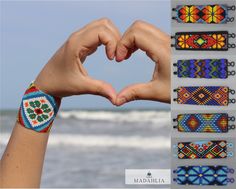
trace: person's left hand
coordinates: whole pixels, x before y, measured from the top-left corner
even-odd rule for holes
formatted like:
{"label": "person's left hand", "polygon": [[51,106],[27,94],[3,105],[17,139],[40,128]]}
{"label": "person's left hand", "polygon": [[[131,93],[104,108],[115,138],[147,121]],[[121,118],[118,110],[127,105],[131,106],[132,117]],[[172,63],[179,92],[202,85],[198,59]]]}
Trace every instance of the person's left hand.
{"label": "person's left hand", "polygon": [[64,97],[73,95],[90,94],[99,95],[105,97],[115,104],[116,96],[116,92],[112,86],[106,82],[94,79],[89,76],[87,72],[83,66],[83,62],[85,61],[86,57],[94,53],[102,43],[106,48],[106,53],[107,57],[111,60],[115,57],[115,53],[117,44],[121,37],[119,30],[115,26],[109,19],[103,18],[104,19],[97,20],[87,25],[78,31],[74,32],[62,46],[54,55],[49,61],[40,73],[34,82],[36,86],[41,90],[48,94],[59,97]]}

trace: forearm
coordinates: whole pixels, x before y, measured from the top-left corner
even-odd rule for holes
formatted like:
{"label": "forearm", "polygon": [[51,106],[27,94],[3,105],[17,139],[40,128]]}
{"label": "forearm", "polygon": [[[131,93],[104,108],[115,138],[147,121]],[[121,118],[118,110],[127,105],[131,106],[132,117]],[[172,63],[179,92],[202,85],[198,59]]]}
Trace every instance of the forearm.
{"label": "forearm", "polygon": [[45,153],[46,150],[49,133],[39,133],[29,129],[24,128],[17,122],[15,125],[8,144],[0,162],[0,172],[1,178],[0,183],[0,187],[23,187],[21,188],[28,187],[34,188],[40,186],[40,182]]}
{"label": "forearm", "polygon": [[116,97],[116,93],[113,87],[104,81],[96,80],[90,77],[82,64],[86,57],[96,51],[97,47],[103,43],[106,47],[107,57],[110,59],[114,58],[117,42],[120,38],[120,33],[113,23],[106,19],[100,19],[86,26],[79,31],[73,33],[68,39],[49,61],[40,73],[34,82],[29,87],[24,94],[20,108],[18,120],[12,133],[11,137],[1,161],[0,168],[0,187],[39,187],[48,137],[52,123],[59,109],[62,97],[85,94],[93,94],[103,96],[110,100],[114,105]]}

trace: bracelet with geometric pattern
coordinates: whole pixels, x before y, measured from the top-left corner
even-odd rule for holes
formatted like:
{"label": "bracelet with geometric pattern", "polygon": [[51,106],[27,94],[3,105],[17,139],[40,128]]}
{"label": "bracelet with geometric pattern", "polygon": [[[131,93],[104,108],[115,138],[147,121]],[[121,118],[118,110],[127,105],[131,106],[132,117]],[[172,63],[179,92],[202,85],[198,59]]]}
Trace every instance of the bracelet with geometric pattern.
{"label": "bracelet with geometric pattern", "polygon": [[229,67],[233,67],[235,64],[235,62],[230,62],[226,59],[222,58],[223,59],[198,59],[178,60],[177,63],[172,64],[178,69],[174,73],[174,75],[176,75],[180,78],[197,78],[216,79],[225,79],[229,77],[227,76],[233,76],[236,74],[235,70],[229,71]]}
{"label": "bracelet with geometric pattern", "polygon": [[53,122],[56,116],[60,106],[61,100],[61,98],[52,96],[47,94],[40,90],[35,86],[33,81],[25,92],[23,97],[22,100],[18,114],[17,120],[23,127],[39,132],[45,133],[50,131]]}
{"label": "bracelet with geometric pattern", "polygon": [[177,32],[174,36],[170,37],[175,40],[175,43],[170,46],[175,47],[176,50],[189,50],[194,51],[198,50],[207,51],[228,51],[229,48],[234,48],[236,47],[235,43],[229,43],[229,39],[231,38],[235,38],[236,37],[235,33],[231,33],[231,34],[227,31],[203,31],[201,32]]}
{"label": "bracelet with geometric pattern", "polygon": [[205,24],[225,24],[229,22],[233,22],[234,21],[234,17],[229,17],[229,11],[235,11],[235,6],[229,6],[225,4],[214,4],[210,5],[179,5],[175,8],[172,9],[173,12],[174,10],[176,14],[177,15],[171,18],[179,23],[189,23],[196,24],[194,23]]}
{"label": "bracelet with geometric pattern", "polygon": [[190,86],[186,87],[181,86],[176,89],[174,89],[174,92],[177,92],[177,98],[174,98],[174,102],[175,101],[179,104],[201,105],[221,106],[227,106],[231,103],[233,105],[236,101],[235,99],[231,99],[229,98],[229,94],[235,94],[235,90],[229,89],[229,87],[223,86]]}
{"label": "bracelet with geometric pattern", "polygon": [[[173,148],[177,149],[176,155],[175,156],[179,158],[177,159],[221,159],[229,157],[233,157],[233,143],[228,143],[227,141],[223,140],[209,140],[205,141],[201,141],[185,142],[178,142],[178,144],[173,146],[175,147]],[[230,148],[231,150],[231,151],[229,150]]]}
{"label": "bracelet with geometric pattern", "polygon": [[173,170],[173,173],[177,175],[176,176],[173,180],[175,182],[180,185],[210,185],[225,186],[229,184],[230,183],[234,183],[234,178],[230,177],[229,174],[234,174],[234,169],[224,165],[214,165],[216,166],[210,165],[196,165],[194,166],[178,166],[176,170]]}
{"label": "bracelet with geometric pattern", "polygon": [[180,132],[187,132],[208,133],[226,133],[230,130],[236,129],[234,124],[229,124],[229,122],[233,122],[235,121],[235,117],[234,116],[230,116],[226,113],[195,113],[193,114],[179,114],[178,113],[177,118],[173,119],[174,122],[177,122],[177,125],[173,127],[178,130]]}

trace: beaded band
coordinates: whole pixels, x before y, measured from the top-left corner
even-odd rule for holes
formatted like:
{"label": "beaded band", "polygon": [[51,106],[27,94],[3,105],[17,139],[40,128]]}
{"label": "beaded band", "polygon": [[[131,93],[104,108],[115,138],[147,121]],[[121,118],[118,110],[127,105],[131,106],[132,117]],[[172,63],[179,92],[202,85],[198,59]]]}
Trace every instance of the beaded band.
{"label": "beaded band", "polygon": [[33,81],[25,92],[23,97],[22,100],[18,114],[18,122],[24,127],[35,131],[44,133],[49,132],[53,122],[56,116],[60,106],[61,100],[61,98],[52,96],[45,93],[40,90],[35,86]]}
{"label": "beaded band", "polygon": [[209,113],[203,114],[197,113],[199,114],[179,114],[176,119],[173,119],[174,122],[177,122],[177,125],[173,127],[177,129],[178,129],[179,132],[196,132],[203,133],[201,132],[208,133],[226,133],[230,130],[235,129],[235,125],[234,124],[230,125],[228,121],[233,122],[235,121],[235,117],[231,117],[226,113]]}
{"label": "beaded band", "polygon": [[177,147],[177,155],[178,159],[221,159],[234,156],[233,155],[233,152],[228,150],[231,149],[232,151],[233,145],[234,144],[228,142],[224,140],[212,140],[208,141],[204,141],[184,142],[179,142],[177,146],[176,145],[173,147]]}
{"label": "beaded band", "polygon": [[236,36],[233,32],[231,35],[228,31],[210,31],[204,32],[206,31],[202,32],[178,32],[173,36],[170,38],[175,39],[175,44],[170,45],[173,47],[177,50],[189,50],[194,51],[194,50],[215,51],[228,51],[229,48],[235,48],[236,46],[234,43],[230,44],[229,42],[229,38],[235,38]]}
{"label": "beaded band", "polygon": [[196,24],[194,23],[205,24],[225,24],[229,22],[233,22],[234,21],[234,17],[229,17],[229,11],[235,11],[235,6],[229,6],[225,4],[214,4],[210,5],[179,5],[171,10],[176,12],[176,16],[172,17],[172,19],[177,21],[179,23],[191,23]]}
{"label": "beaded band", "polygon": [[216,79],[225,79],[229,77],[227,76],[233,76],[236,74],[235,70],[229,71],[228,67],[232,67],[236,64],[233,62],[229,62],[227,61],[229,60],[221,58],[223,59],[198,59],[178,60],[174,65],[177,69],[178,70],[174,72],[174,75],[176,75],[180,78],[197,78]]}
{"label": "beaded band", "polygon": [[173,179],[177,184],[182,185],[212,185],[225,186],[229,184],[230,183],[234,183],[234,178],[229,177],[229,174],[234,174],[234,169],[227,167],[229,166],[222,165],[218,165],[214,166],[210,165],[206,165],[202,166],[197,165],[195,166],[178,166],[176,170],[173,171],[174,174],[177,174],[175,178]]}
{"label": "beaded band", "polygon": [[177,98],[173,99],[179,104],[183,104],[198,105],[202,105],[221,106],[227,106],[231,103],[235,103],[236,101],[235,99],[231,99],[229,98],[229,94],[235,94],[234,90],[229,89],[229,87],[223,86],[192,86],[188,87],[179,87],[176,89],[174,89],[174,92],[177,92]]}

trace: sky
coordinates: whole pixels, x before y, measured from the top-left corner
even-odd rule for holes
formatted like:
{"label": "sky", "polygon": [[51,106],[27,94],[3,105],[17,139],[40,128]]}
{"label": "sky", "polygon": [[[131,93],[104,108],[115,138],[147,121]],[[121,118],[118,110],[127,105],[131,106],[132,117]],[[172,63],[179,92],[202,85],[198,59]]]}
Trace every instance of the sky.
{"label": "sky", "polygon": [[[35,79],[37,75],[53,54],[60,47],[70,34],[92,21],[104,17],[111,19],[115,25],[119,28],[122,34],[136,20],[142,20],[150,23],[170,34],[171,30],[170,23],[170,0],[134,1],[90,1],[1,1],[1,46],[0,50],[1,54],[0,67],[0,109],[18,109],[23,93],[31,81]],[[84,65],[90,75],[95,78],[107,81],[112,84],[117,91],[130,84],[141,82],[147,82],[151,79],[154,67],[154,63],[143,52],[139,51],[129,59],[121,63],[117,63],[106,58],[104,47],[100,47],[95,53],[87,58]],[[74,108],[78,109],[83,108],[94,108],[98,109],[109,108],[116,108],[107,100],[101,97],[88,95],[63,98],[62,108]],[[161,103],[149,101],[134,101],[121,108],[155,108],[160,109],[169,107],[168,105]]]}

